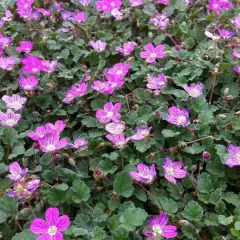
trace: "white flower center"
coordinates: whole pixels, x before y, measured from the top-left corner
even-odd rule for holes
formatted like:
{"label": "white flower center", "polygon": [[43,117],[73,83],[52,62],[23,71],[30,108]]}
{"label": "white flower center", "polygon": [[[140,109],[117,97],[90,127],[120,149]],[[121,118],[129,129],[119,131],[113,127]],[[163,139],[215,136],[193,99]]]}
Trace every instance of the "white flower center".
{"label": "white flower center", "polygon": [[28,8],[28,4],[26,4],[25,3],[24,8]]}
{"label": "white flower center", "polygon": [[48,233],[51,237],[52,236],[56,235],[57,231],[57,227],[55,226],[50,226],[48,229]]}
{"label": "white flower center", "polygon": [[11,104],[13,108],[17,109],[18,108],[21,106],[20,102],[16,102],[18,101],[14,102]]}
{"label": "white flower center", "polygon": [[102,9],[107,9],[107,7],[108,6],[104,5],[103,4]]}
{"label": "white flower center", "polygon": [[113,116],[113,112],[108,112],[107,114],[107,118],[108,116],[109,118]]}
{"label": "white flower center", "polygon": [[50,145],[47,145],[46,149],[49,151],[53,151],[57,148],[52,144],[48,144]]}
{"label": "white flower center", "polygon": [[109,4],[113,7],[116,5],[114,4],[116,3],[112,2]]}
{"label": "white flower center", "polygon": [[120,127],[120,125],[116,127],[117,132],[122,132],[124,129],[125,128],[121,125]]}
{"label": "white flower center", "polygon": [[186,117],[184,116],[180,116],[180,118],[179,116],[177,120],[178,122],[178,123],[182,124],[186,122]]}
{"label": "white flower center", "polygon": [[27,84],[24,86],[25,90],[31,90],[32,88],[32,86],[28,84]]}
{"label": "white flower center", "polygon": [[162,229],[158,226],[153,226],[152,228],[153,232],[157,233],[161,235],[162,233]]}
{"label": "white flower center", "polygon": [[116,73],[118,74],[116,75],[120,75],[124,73],[123,72],[122,70],[118,70]]}
{"label": "white flower center", "polygon": [[37,72],[38,70],[38,68],[34,68],[33,67],[32,72]]}
{"label": "white flower center", "polygon": [[213,4],[213,8],[218,8],[220,6],[217,4]]}
{"label": "white flower center", "polygon": [[9,119],[6,121],[6,125],[10,126],[14,125],[15,121],[13,119]]}
{"label": "white flower center", "polygon": [[150,133],[146,130],[141,133],[141,134],[143,137],[147,137],[149,134]]}
{"label": "white flower center", "polygon": [[152,53],[149,55],[153,58],[156,58],[157,54],[156,56],[156,53]]}
{"label": "white flower center", "polygon": [[172,175],[174,173],[174,169],[170,167],[168,167],[167,166],[166,171],[169,175]]}
{"label": "white flower center", "polygon": [[199,94],[199,90],[195,89],[193,89],[192,92],[192,96],[197,97]]}

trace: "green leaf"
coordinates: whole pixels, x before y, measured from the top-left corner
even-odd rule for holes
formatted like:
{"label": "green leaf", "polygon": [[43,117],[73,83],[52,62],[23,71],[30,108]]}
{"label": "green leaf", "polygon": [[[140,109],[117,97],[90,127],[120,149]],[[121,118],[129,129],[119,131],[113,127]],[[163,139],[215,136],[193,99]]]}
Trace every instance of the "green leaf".
{"label": "green leaf", "polygon": [[205,111],[201,113],[200,112],[199,116],[198,116],[201,123],[202,124],[208,124],[213,122],[213,117],[214,119],[213,113],[210,111]]}
{"label": "green leaf", "polygon": [[1,211],[0,212],[0,224],[6,221],[7,219],[7,214],[5,212]]}
{"label": "green leaf", "polygon": [[154,139],[152,138],[148,138],[150,139],[146,139],[140,140],[135,142],[134,145],[138,151],[142,153],[147,151],[150,147],[156,143]]}
{"label": "green leaf", "polygon": [[25,153],[25,148],[22,146],[18,146],[14,148],[12,152],[9,156],[8,158],[11,159],[16,158],[16,157]]}
{"label": "green leaf", "polygon": [[10,188],[11,188],[12,183],[11,179],[7,178],[3,179],[0,179],[0,191],[1,193],[5,193],[6,190]]}
{"label": "green leaf", "polygon": [[239,231],[240,229],[240,221],[236,221],[234,225],[235,229]]}
{"label": "green leaf", "polygon": [[88,186],[82,181],[78,180],[76,180],[73,182],[73,186],[71,188],[73,192],[71,195],[72,200],[76,203],[84,202],[88,200],[90,196],[90,190]]}
{"label": "green leaf", "polygon": [[4,173],[8,171],[8,166],[6,164],[2,163],[0,163],[0,174]]}
{"label": "green leaf", "polygon": [[29,229],[24,229],[23,232],[19,233],[18,233],[11,239],[14,240],[36,240],[36,236],[37,238],[36,234],[32,233]]}
{"label": "green leaf", "polygon": [[197,186],[199,191],[203,193],[209,193],[214,190],[213,184],[212,183],[210,179],[208,174],[206,173],[204,173],[200,175],[200,177],[197,182]]}
{"label": "green leaf", "polygon": [[123,172],[119,174],[118,174],[113,184],[113,188],[114,192],[116,192],[117,195],[122,196],[127,198],[131,196],[132,196],[134,190],[132,178],[130,176],[128,172]]}
{"label": "green leaf", "polygon": [[72,232],[74,236],[74,237],[83,236],[87,235],[88,233],[88,231],[82,228],[78,228],[74,227],[72,231]]}
{"label": "green leaf", "polygon": [[8,217],[10,216],[14,216],[16,215],[17,207],[17,200],[13,198],[11,198],[6,195],[1,199],[0,200],[0,210],[5,213]]}
{"label": "green leaf", "polygon": [[93,229],[92,236],[92,240],[103,240],[106,236],[106,234],[104,230],[98,227],[96,227]]}
{"label": "green leaf", "polygon": [[51,95],[41,95],[37,97],[35,101],[36,101],[36,105],[42,109],[44,110],[48,107],[50,106],[53,101],[53,99]]}
{"label": "green leaf", "polygon": [[66,200],[66,193],[63,191],[56,189],[52,188],[54,189],[49,189],[46,195],[47,195],[48,201],[51,205],[56,206],[57,206],[61,203],[64,203]]}
{"label": "green leaf", "polygon": [[232,223],[233,221],[233,216],[226,217],[223,215],[218,215],[218,219],[219,223],[225,226],[226,226]]}
{"label": "green leaf", "polygon": [[194,201],[190,201],[185,207],[183,213],[182,212],[183,217],[184,217],[189,220],[192,221],[200,221],[202,219],[203,215],[203,209],[198,203]]}
{"label": "green leaf", "polygon": [[143,209],[139,208],[129,208],[124,211],[123,215],[120,216],[120,221],[121,225],[129,231],[133,231],[135,230],[137,226],[141,226],[148,216],[148,214]]}
{"label": "green leaf", "polygon": [[162,132],[163,136],[166,138],[175,137],[173,136],[177,136],[181,133],[180,132],[176,132],[172,130],[167,129],[163,129]]}
{"label": "green leaf", "polygon": [[159,197],[159,201],[160,201],[164,211],[168,214],[172,214],[177,212],[178,211],[178,207],[177,202],[176,203],[173,199],[165,197]]}
{"label": "green leaf", "polygon": [[99,162],[98,168],[104,173],[102,174],[107,175],[109,173],[113,174],[118,168],[117,166],[112,163],[112,161],[107,160],[103,160]]}
{"label": "green leaf", "polygon": [[129,232],[123,227],[121,227],[117,228],[114,232],[114,235],[113,240],[125,240],[129,239],[128,236]]}

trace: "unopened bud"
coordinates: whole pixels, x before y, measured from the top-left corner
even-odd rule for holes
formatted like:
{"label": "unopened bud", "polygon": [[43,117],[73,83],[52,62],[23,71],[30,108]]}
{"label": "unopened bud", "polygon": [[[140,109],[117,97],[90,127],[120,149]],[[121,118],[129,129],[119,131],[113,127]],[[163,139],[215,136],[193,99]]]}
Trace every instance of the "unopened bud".
{"label": "unopened bud", "polygon": [[200,123],[201,122],[197,119],[195,119],[194,121],[193,119],[193,124],[195,124],[195,125]]}
{"label": "unopened bud", "polygon": [[82,68],[83,71],[87,71],[87,69],[88,69],[86,65],[83,65]]}
{"label": "unopened bud", "polygon": [[176,51],[180,51],[181,49],[182,48],[178,45],[175,46]]}
{"label": "unopened bud", "polygon": [[26,167],[27,167],[28,163],[28,159],[27,158],[23,158],[22,161],[23,166]]}
{"label": "unopened bud", "polygon": [[209,46],[211,47],[208,47],[209,52],[210,51],[215,49],[215,47],[213,46]]}
{"label": "unopened bud", "polygon": [[168,150],[172,153],[177,153],[178,152],[178,148],[174,147],[172,147]]}
{"label": "unopened bud", "polygon": [[235,113],[236,116],[240,116],[240,111],[238,111],[236,112]]}
{"label": "unopened bud", "polygon": [[224,95],[227,95],[229,91],[229,88],[226,88],[224,91]]}
{"label": "unopened bud", "polygon": [[214,73],[218,73],[219,72],[219,68],[215,67],[214,69]]}
{"label": "unopened bud", "polygon": [[179,147],[182,148],[183,148],[187,147],[187,143],[185,142],[181,142],[180,144],[179,142]]}
{"label": "unopened bud", "polygon": [[156,116],[160,116],[161,115],[159,111],[157,111],[155,112]]}
{"label": "unopened bud", "polygon": [[68,161],[68,163],[72,166],[76,166],[76,164],[73,158],[69,158]]}
{"label": "unopened bud", "polygon": [[224,114],[219,114],[218,117],[222,119],[226,119],[228,117]]}
{"label": "unopened bud", "polygon": [[101,175],[101,170],[100,169],[96,169],[95,172],[97,175]]}
{"label": "unopened bud", "polygon": [[210,158],[210,153],[208,152],[203,152],[203,158],[208,159]]}
{"label": "unopened bud", "polygon": [[104,79],[105,77],[105,75],[104,74],[100,74],[100,79]]}
{"label": "unopened bud", "polygon": [[195,24],[198,23],[198,18],[194,18],[194,22]]}
{"label": "unopened bud", "polygon": [[33,145],[34,148],[37,149],[41,146],[40,145],[38,142],[34,142]]}
{"label": "unopened bud", "polygon": [[179,225],[189,225],[189,222],[186,220],[180,220],[178,221]]}

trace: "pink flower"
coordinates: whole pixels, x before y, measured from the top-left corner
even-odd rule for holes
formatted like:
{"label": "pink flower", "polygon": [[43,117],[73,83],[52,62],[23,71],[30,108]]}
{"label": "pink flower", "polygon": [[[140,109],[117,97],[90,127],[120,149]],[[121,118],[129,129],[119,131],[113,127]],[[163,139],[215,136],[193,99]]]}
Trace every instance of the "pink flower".
{"label": "pink flower", "polygon": [[154,46],[150,43],[148,44],[144,47],[144,50],[146,51],[142,51],[140,54],[141,58],[145,58],[146,60],[146,62],[151,63],[155,63],[156,61],[156,59],[160,59],[165,57],[166,55],[164,51],[164,46],[160,44],[158,45],[154,48]]}
{"label": "pink flower", "polygon": [[119,134],[120,134],[124,131],[125,127],[125,123],[124,121],[121,121],[117,122],[109,123],[105,126],[105,130],[110,133],[114,135]]}
{"label": "pink flower", "polygon": [[41,63],[41,71],[44,71],[49,73],[53,72],[56,68],[58,62],[57,61],[57,60],[50,61],[44,60],[42,60]]}
{"label": "pink flower", "polygon": [[150,135],[151,127],[145,126],[140,126],[136,128],[136,133],[132,136],[128,138],[135,141],[137,141],[142,140]]}
{"label": "pink flower", "polygon": [[23,168],[23,170],[18,163],[19,162],[15,162],[11,164],[10,164],[8,168],[10,172],[10,174],[6,176],[8,177],[12,180],[14,181],[18,181],[23,178],[24,178],[27,173],[28,173],[28,169],[27,168]]}
{"label": "pink flower", "polygon": [[74,21],[80,24],[81,23],[87,22],[86,21],[85,13],[83,12],[77,12],[73,14],[75,15],[72,17],[74,17]]}
{"label": "pink flower", "polygon": [[130,64],[126,63],[127,64],[122,63],[118,63],[113,66],[113,67],[108,69],[107,73],[108,75],[112,75],[122,80],[127,74],[128,73],[130,68]]}
{"label": "pink flower", "polygon": [[154,239],[158,237],[158,236],[162,236],[167,239],[174,238],[177,236],[177,229],[175,226],[171,225],[167,225],[168,219],[167,215],[165,213],[161,213],[160,215],[154,218],[150,218],[148,222],[148,226],[151,230],[151,233],[150,231],[146,232],[143,234],[149,238]]}
{"label": "pink flower", "polygon": [[170,21],[167,15],[168,14],[157,14],[152,18],[150,20],[150,24],[154,25],[155,26],[159,29],[163,30],[167,28],[170,23]]}
{"label": "pink flower", "polygon": [[60,133],[65,129],[66,125],[64,121],[62,120],[58,120],[54,123],[56,124],[48,123],[45,125],[46,129],[49,133],[53,134],[57,133],[58,134]]}
{"label": "pink flower", "polygon": [[234,71],[238,74],[240,75],[240,66],[236,66],[235,68],[234,66]]}
{"label": "pink flower", "polygon": [[75,138],[74,140],[74,144],[70,143],[69,144],[70,147],[74,149],[84,150],[85,149],[88,147],[88,139],[84,138]]}
{"label": "pink flower", "polygon": [[0,113],[0,123],[3,127],[7,126],[10,127],[14,127],[18,122],[21,118],[21,114],[17,114],[12,111],[11,109],[7,109],[7,112],[5,113],[4,114],[1,110]]}
{"label": "pink flower", "polygon": [[208,5],[206,6],[210,9],[216,13],[219,14],[223,9],[228,10],[232,8],[233,8],[233,4],[227,0],[210,0]]}
{"label": "pink flower", "polygon": [[50,16],[51,15],[51,11],[49,10],[47,10],[43,8],[37,8],[37,11],[40,13],[44,16]]}
{"label": "pink flower", "polygon": [[98,52],[103,52],[106,48],[107,43],[105,42],[103,42],[100,40],[95,41],[97,42],[91,41],[88,43]]}
{"label": "pink flower", "polygon": [[88,87],[88,84],[85,82],[79,82],[78,84],[74,85],[69,89],[67,91],[65,94],[65,98],[63,100],[64,103],[70,103],[72,101],[77,97],[83,96],[86,92]]}
{"label": "pink flower", "polygon": [[17,6],[19,9],[30,10],[32,7],[33,2],[34,4],[34,0],[18,0],[17,2]]}
{"label": "pink flower", "polygon": [[101,109],[97,110],[96,115],[96,117],[99,121],[100,122],[105,124],[106,123],[110,122],[112,119],[112,121],[116,121],[120,119],[121,118],[121,114],[117,112],[120,110],[121,106],[121,104],[120,103],[116,103],[115,105],[111,102],[104,104],[104,109]]}
{"label": "pink flower", "polygon": [[232,52],[232,56],[236,58],[240,58],[240,49],[238,48],[239,49],[234,49]]}
{"label": "pink flower", "polygon": [[210,38],[214,41],[216,41],[220,39],[221,37],[219,35],[215,35],[208,31],[205,31],[205,35]]}
{"label": "pink flower", "polygon": [[41,61],[37,56],[29,55],[28,56],[22,59],[21,58],[21,62],[25,65],[22,69],[22,72],[27,74],[28,73],[35,74],[39,74],[41,70]]}
{"label": "pink flower", "polygon": [[240,16],[235,17],[237,18],[231,20],[232,24],[234,24],[236,27],[240,29]]}
{"label": "pink flower", "polygon": [[129,0],[130,5],[131,7],[135,7],[143,5],[143,1],[141,0]]}
{"label": "pink flower", "polygon": [[183,87],[184,89],[189,95],[190,96],[193,98],[196,98],[202,95],[204,93],[202,93],[204,86],[204,84],[200,83],[194,83],[190,84],[188,87],[188,85],[184,85]]}
{"label": "pink flower", "polygon": [[134,51],[136,44],[135,42],[127,42],[123,44],[123,48],[119,46],[117,48],[116,46],[116,51],[120,52],[121,53],[126,56],[130,54],[131,54],[132,51]]}
{"label": "pink flower", "polygon": [[236,34],[236,31],[235,30],[231,31],[231,32],[227,30],[222,28],[223,29],[219,29],[219,35],[225,39],[229,39],[230,38]]}
{"label": "pink flower", "polygon": [[183,127],[188,125],[189,123],[189,113],[187,109],[186,108],[182,109],[179,108],[175,106],[173,106],[168,109],[169,114],[166,119],[169,123],[174,124],[174,125]]}
{"label": "pink flower", "polygon": [[187,174],[187,170],[183,168],[183,163],[181,162],[173,162],[170,157],[166,157],[165,160],[163,168],[165,176],[166,179],[170,182],[176,184],[177,182],[176,178],[177,179],[185,178]]}
{"label": "pink flower", "polygon": [[60,139],[60,135],[57,133],[56,133],[49,135],[45,136],[41,139],[39,140],[40,148],[42,152],[54,152],[58,151],[63,148],[67,146],[68,144],[68,140],[65,138]]}
{"label": "pink flower", "polygon": [[123,18],[123,12],[122,11],[115,8],[111,10],[111,14],[114,18],[118,20],[122,20]]}
{"label": "pink flower", "polygon": [[129,139],[127,138],[125,138],[124,133],[121,133],[119,134],[112,135],[108,134],[107,133],[106,138],[114,144],[114,146],[120,149],[126,147],[124,146],[128,143]]}
{"label": "pink flower", "polygon": [[2,17],[2,20],[6,22],[12,21],[13,17],[13,15],[10,10],[6,10],[5,15],[5,17]]}
{"label": "pink flower", "polygon": [[229,156],[227,160],[226,158],[225,164],[229,166],[231,168],[235,166],[239,166],[240,164],[240,144],[239,146],[235,146],[232,144],[230,144],[228,148],[228,152]]}
{"label": "pink flower", "polygon": [[16,63],[16,58],[12,56],[4,58],[0,58],[0,68],[4,70],[12,70]]}
{"label": "pink flower", "polygon": [[12,39],[7,37],[4,37],[0,32],[0,48],[2,48],[2,49],[7,47],[10,46],[10,45],[12,41]]}
{"label": "pink flower", "polygon": [[162,4],[166,5],[169,4],[170,0],[155,0],[154,2],[158,4]]}
{"label": "pink flower", "polygon": [[39,84],[39,80],[34,76],[29,76],[25,78],[21,76],[21,77],[18,78],[18,83],[20,88],[26,91],[34,91],[35,89]]}
{"label": "pink flower", "polygon": [[109,82],[105,81],[101,81],[97,80],[96,81],[95,80],[91,86],[92,89],[98,91],[96,92],[105,93],[112,94],[114,90],[114,88],[110,86]]}
{"label": "pink flower", "polygon": [[3,96],[2,99],[6,104],[6,107],[8,108],[15,109],[13,110],[17,111],[22,109],[24,104],[27,102],[27,98],[22,97],[16,94],[13,94],[11,97],[6,95]]}
{"label": "pink flower", "polygon": [[114,75],[107,75],[107,79],[108,87],[106,91],[106,93],[112,94],[114,89],[122,87],[124,84],[124,82],[122,76],[118,77],[120,76],[116,74]]}
{"label": "pink flower", "polygon": [[85,7],[89,5],[90,4],[90,0],[79,0],[80,4],[81,4]]}
{"label": "pink flower", "polygon": [[30,131],[28,134],[28,137],[35,141],[38,141],[44,137],[48,133],[45,127],[46,126],[38,126],[35,131],[34,133],[34,131]]}
{"label": "pink flower", "polygon": [[22,41],[20,42],[18,47],[16,47],[16,51],[21,52],[30,53],[32,50],[33,46],[33,42],[29,41]]}
{"label": "pink flower", "polygon": [[116,9],[120,9],[121,5],[122,5],[122,1],[120,0],[103,0],[101,1],[97,1],[96,3],[97,9],[100,13],[101,11],[106,12],[111,12],[111,10]]}
{"label": "pink flower", "polygon": [[167,85],[167,80],[165,75],[161,73],[158,76],[152,75],[147,78],[148,83],[146,84],[147,88],[157,90],[162,88]]}
{"label": "pink flower", "polygon": [[61,232],[67,229],[70,225],[70,220],[68,216],[64,215],[59,217],[59,210],[56,208],[48,208],[45,214],[46,221],[43,220],[39,218],[34,219],[30,227],[30,231],[36,234],[40,234],[40,236],[36,239],[39,240],[63,240],[63,236]]}

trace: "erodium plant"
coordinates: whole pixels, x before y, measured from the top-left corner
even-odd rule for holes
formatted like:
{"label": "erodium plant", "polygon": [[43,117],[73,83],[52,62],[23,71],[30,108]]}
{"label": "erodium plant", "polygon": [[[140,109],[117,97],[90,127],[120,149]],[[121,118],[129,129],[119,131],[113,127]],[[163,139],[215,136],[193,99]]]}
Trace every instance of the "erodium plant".
{"label": "erodium plant", "polygon": [[240,142],[240,101],[239,97],[240,69],[240,2],[236,0],[64,0],[1,0],[0,5],[0,204],[0,239],[7,240],[138,240],[144,239],[233,240],[240,239]]}

